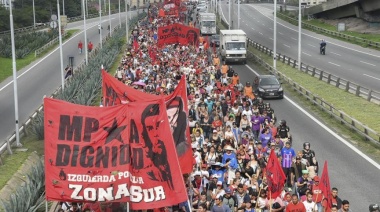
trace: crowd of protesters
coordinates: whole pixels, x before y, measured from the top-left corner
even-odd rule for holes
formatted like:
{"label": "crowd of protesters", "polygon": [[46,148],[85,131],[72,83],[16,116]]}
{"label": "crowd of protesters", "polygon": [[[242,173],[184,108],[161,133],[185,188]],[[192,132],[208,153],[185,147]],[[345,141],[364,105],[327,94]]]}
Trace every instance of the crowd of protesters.
{"label": "crowd of protesters", "polygon": [[[315,153],[311,148],[311,143],[304,143],[302,151],[293,150],[291,132],[285,120],[278,121],[270,104],[255,96],[255,86],[248,83],[244,85],[240,84],[239,76],[230,66],[221,63],[214,49],[209,48],[204,38],[200,38],[199,46],[174,44],[157,47],[157,27],[173,23],[196,25],[196,19],[187,18],[192,23],[185,23],[185,18],[167,17],[159,17],[158,12],[162,4],[150,4],[148,15],[144,20],[139,21],[138,25],[133,31],[133,36],[116,72],[115,77],[127,85],[133,86],[132,82],[141,82],[141,85],[133,85],[136,89],[149,93],[160,95],[170,94],[175,88],[181,76],[186,75],[188,86],[189,118],[189,126],[191,134],[191,143],[194,159],[194,170],[192,174],[184,176],[189,196],[189,201],[173,206],[151,211],[210,211],[215,212],[240,211],[245,212],[310,211],[349,211],[349,201],[338,198],[338,188],[332,188],[332,204],[329,209],[319,186],[319,168]],[[279,197],[270,200],[265,172],[266,163],[272,149],[276,153],[286,176],[285,188]],[[99,203],[79,205],[75,203],[63,203],[61,211],[122,211],[120,205]]]}

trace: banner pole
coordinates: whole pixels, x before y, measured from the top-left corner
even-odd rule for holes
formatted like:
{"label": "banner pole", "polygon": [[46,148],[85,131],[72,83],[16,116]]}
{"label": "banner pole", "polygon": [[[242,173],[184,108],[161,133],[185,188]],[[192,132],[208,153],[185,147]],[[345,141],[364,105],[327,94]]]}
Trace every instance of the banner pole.
{"label": "banner pole", "polygon": [[49,201],[45,200],[45,212],[48,212],[48,202]]}
{"label": "banner pole", "polygon": [[268,211],[272,212],[272,201],[271,190],[270,192],[270,200],[269,202],[270,210]]}
{"label": "banner pole", "polygon": [[129,202],[127,202],[127,211],[130,211],[129,206]]}

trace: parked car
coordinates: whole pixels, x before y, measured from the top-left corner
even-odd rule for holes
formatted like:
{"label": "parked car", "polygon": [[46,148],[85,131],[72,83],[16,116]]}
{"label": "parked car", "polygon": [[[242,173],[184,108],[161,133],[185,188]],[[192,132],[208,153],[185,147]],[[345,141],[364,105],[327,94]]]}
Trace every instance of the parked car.
{"label": "parked car", "polygon": [[257,92],[260,97],[265,98],[278,98],[283,99],[284,95],[283,87],[276,77],[277,76],[271,75],[260,75],[258,78]]}
{"label": "parked car", "polygon": [[217,34],[213,35],[210,37],[210,46],[212,47],[216,46],[214,47],[219,47],[220,43],[220,36]]}

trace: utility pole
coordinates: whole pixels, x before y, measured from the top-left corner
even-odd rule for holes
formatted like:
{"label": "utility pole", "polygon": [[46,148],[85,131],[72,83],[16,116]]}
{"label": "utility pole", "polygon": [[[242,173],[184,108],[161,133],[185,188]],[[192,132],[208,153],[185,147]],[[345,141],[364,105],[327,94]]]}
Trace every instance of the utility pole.
{"label": "utility pole", "polygon": [[273,40],[274,44],[272,45],[274,45],[273,56],[273,65],[274,69],[276,69],[277,53],[277,0],[274,0],[274,33],[273,37],[274,36]]}
{"label": "utility pole", "polygon": [[33,28],[37,27],[36,26],[35,12],[35,5],[34,0],[32,1],[33,7],[33,18],[34,22],[32,23],[34,23]]}
{"label": "utility pole", "polygon": [[298,20],[299,18],[298,25],[298,32],[299,30],[298,37],[298,60],[299,66],[298,64],[298,68],[300,71],[302,66],[301,63],[301,43],[302,27],[302,20],[301,5],[301,1],[299,1],[299,11]]}

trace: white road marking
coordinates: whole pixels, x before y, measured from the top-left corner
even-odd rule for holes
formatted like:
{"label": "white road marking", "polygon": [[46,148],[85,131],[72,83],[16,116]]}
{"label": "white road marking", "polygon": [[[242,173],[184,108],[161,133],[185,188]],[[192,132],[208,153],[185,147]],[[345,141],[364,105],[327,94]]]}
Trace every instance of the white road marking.
{"label": "white road marking", "polygon": [[298,39],[291,37],[291,39],[296,40]]}
{"label": "white road marking", "polygon": [[[44,57],[41,59],[28,69],[19,75],[17,76],[17,80],[25,74],[32,70],[32,69],[38,65],[48,57],[54,53],[59,49],[59,46],[58,46]],[[80,35],[85,31],[83,30],[82,30],[75,34],[70,38],[61,45],[63,46],[70,41]],[[0,87],[0,92],[5,89],[5,88],[13,83],[13,78],[12,80],[1,88]],[[96,23],[86,29],[89,30],[91,28],[96,27],[99,25]],[[101,22],[108,22],[108,20],[105,20]]]}
{"label": "white road marking", "polygon": [[283,33],[279,32],[278,31],[279,34],[284,35]]}
{"label": "white road marking", "polygon": [[271,30],[273,30],[273,28],[268,28]]}
{"label": "white road marking", "polygon": [[273,40],[273,38],[268,38],[271,40]]}
{"label": "white road marking", "polygon": [[265,26],[264,22],[262,25]]}
{"label": "white road marking", "polygon": [[371,78],[378,80],[380,80],[380,78],[377,78],[366,74],[362,74],[364,75]]}
{"label": "white road marking", "polygon": [[256,29],[252,28],[250,29],[254,30]]}
{"label": "white road marking", "polygon": [[289,45],[283,44],[285,46],[289,48],[291,47]]}
{"label": "white road marking", "polygon": [[339,66],[341,65],[337,64],[331,62],[327,62],[329,63],[336,66],[341,67]]}
{"label": "white road marking", "polygon": [[316,48],[316,46],[309,44],[308,45],[315,48]]}
{"label": "white road marking", "polygon": [[259,34],[263,35],[263,33],[259,32]]}
{"label": "white road marking", "polygon": [[301,52],[304,54],[308,56],[312,56],[311,55],[304,52]]}
{"label": "white road marking", "polygon": [[329,52],[338,56],[342,56],[340,54],[333,52]]}
{"label": "white road marking", "polygon": [[[333,136],[351,149],[366,160],[373,165],[378,169],[380,169],[380,164],[379,164],[369,157],[346,140],[333,131],[331,129],[321,122],[316,118],[305,110],[299,105],[293,101],[285,95],[284,98],[286,100],[294,106],[300,111],[307,116],[317,124],[332,135]],[[245,66],[258,76],[259,75],[257,72],[247,65],[245,65]]]}
{"label": "white road marking", "polygon": [[376,65],[366,62],[362,61],[359,61],[362,63],[373,66],[377,66]]}
{"label": "white road marking", "polygon": [[[348,47],[331,42],[328,43],[334,45],[335,45],[339,47],[354,51],[371,56],[378,58],[380,58],[380,55],[376,55],[365,52]],[[254,5],[248,5],[258,11],[261,14],[269,19],[273,21],[274,20],[270,17],[261,12],[260,10],[256,9]],[[297,30],[287,26],[279,22],[277,23],[282,26],[298,33],[298,28]],[[302,33],[302,34],[318,40],[320,41],[321,39],[305,33]]]}

